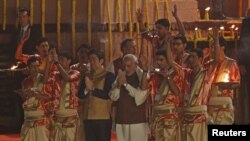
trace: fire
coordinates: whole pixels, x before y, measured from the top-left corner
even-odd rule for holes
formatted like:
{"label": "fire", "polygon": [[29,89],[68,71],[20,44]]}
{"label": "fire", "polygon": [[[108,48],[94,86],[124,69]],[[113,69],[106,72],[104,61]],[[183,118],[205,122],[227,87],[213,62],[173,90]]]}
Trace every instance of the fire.
{"label": "fire", "polygon": [[11,70],[15,70],[18,66],[17,65],[13,65],[10,69]]}
{"label": "fire", "polygon": [[208,7],[204,10],[209,11],[210,9],[210,7]]}
{"label": "fire", "polygon": [[229,75],[230,74],[226,73],[224,75],[224,82],[229,82]]}
{"label": "fire", "polygon": [[159,68],[155,68],[155,72],[160,72],[160,69]]}

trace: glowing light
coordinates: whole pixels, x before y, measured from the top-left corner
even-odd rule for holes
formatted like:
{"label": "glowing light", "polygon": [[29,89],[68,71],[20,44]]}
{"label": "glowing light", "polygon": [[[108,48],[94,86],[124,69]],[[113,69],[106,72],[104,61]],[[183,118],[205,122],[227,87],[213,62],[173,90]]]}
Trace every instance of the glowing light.
{"label": "glowing light", "polygon": [[226,82],[229,82],[229,75],[230,74],[226,73],[224,75],[224,80],[222,81]]}
{"label": "glowing light", "polygon": [[160,72],[160,69],[159,68],[155,68],[155,72]]}
{"label": "glowing light", "polygon": [[208,7],[204,10],[209,11],[210,9],[210,7]]}
{"label": "glowing light", "polygon": [[10,69],[11,70],[15,70],[18,66],[17,65],[13,65]]}
{"label": "glowing light", "polygon": [[234,24],[229,28],[234,29],[235,27],[235,25]]}

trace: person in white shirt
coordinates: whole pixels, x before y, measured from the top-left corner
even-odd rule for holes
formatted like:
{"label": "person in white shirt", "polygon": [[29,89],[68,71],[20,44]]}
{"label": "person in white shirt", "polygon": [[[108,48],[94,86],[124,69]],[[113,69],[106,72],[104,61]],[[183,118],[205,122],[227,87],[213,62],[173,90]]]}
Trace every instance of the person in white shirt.
{"label": "person in white shirt", "polygon": [[147,75],[147,63],[145,58],[141,60],[143,70],[137,67],[138,61],[136,55],[128,54],[124,56],[123,60],[125,71],[119,70],[118,75],[116,80],[113,84],[113,87],[109,94],[111,99],[116,102],[116,106],[117,110],[116,115],[116,132],[118,141],[147,141],[148,139],[147,132],[148,134],[148,128],[146,116],[146,102],[148,95],[147,80],[148,82]]}

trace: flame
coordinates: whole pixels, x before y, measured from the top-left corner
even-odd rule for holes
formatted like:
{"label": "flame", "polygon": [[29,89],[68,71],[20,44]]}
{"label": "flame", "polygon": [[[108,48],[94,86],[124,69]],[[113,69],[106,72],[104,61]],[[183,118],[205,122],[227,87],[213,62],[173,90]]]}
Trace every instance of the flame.
{"label": "flame", "polygon": [[17,65],[13,65],[10,69],[11,70],[15,70],[18,66]]}
{"label": "flame", "polygon": [[223,25],[222,27],[221,25],[220,30],[224,30],[225,29]]}
{"label": "flame", "polygon": [[238,29],[238,27],[236,27],[235,30],[236,32]]}
{"label": "flame", "polygon": [[209,31],[213,30],[212,29],[212,27],[208,28]]}
{"label": "flame", "polygon": [[210,7],[208,7],[204,10],[209,11],[210,9]]}
{"label": "flame", "polygon": [[234,29],[235,27],[234,23],[230,28]]}
{"label": "flame", "polygon": [[156,72],[160,72],[160,69],[159,68],[155,68],[155,69]]}
{"label": "flame", "polygon": [[224,75],[224,80],[222,81],[226,82],[229,82],[229,75],[230,74],[226,73]]}
{"label": "flame", "polygon": [[198,29],[198,27],[195,27],[196,32]]}

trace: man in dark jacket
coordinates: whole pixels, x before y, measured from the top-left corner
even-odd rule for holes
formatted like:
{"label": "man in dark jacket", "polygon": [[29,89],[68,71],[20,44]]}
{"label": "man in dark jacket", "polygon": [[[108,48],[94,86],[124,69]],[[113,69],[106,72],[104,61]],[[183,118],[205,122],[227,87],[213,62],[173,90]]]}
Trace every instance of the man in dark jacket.
{"label": "man in dark jacket", "polygon": [[15,32],[13,36],[12,43],[13,57],[16,50],[18,44],[23,37],[28,36],[28,38],[24,45],[22,53],[25,54],[32,55],[36,51],[35,44],[37,40],[41,37],[41,34],[39,30],[33,26],[31,25],[30,20],[30,13],[29,9],[23,8],[22,8],[18,11],[19,25],[17,31]]}

